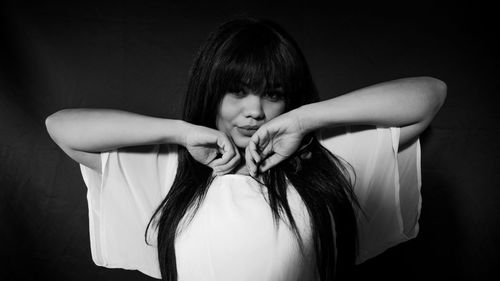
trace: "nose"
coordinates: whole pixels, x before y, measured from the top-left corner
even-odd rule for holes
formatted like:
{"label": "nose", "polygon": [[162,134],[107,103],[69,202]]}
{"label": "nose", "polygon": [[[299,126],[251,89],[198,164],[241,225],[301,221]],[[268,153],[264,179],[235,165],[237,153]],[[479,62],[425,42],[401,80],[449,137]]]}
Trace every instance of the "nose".
{"label": "nose", "polygon": [[244,116],[246,117],[255,119],[260,120],[265,118],[265,113],[263,109],[263,104],[261,98],[261,96],[256,94],[248,94],[244,100],[243,103]]}

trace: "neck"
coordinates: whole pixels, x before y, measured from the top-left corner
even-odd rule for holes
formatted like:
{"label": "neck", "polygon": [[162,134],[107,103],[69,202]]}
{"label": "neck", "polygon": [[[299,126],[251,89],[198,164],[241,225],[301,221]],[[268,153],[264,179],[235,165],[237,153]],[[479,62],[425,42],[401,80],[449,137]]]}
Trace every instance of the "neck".
{"label": "neck", "polygon": [[235,174],[249,175],[249,172],[245,163],[245,162],[241,161],[243,162],[240,162],[240,165],[236,167],[233,171],[234,175]]}
{"label": "neck", "polygon": [[240,163],[239,164],[233,171],[234,174],[250,175],[248,169],[246,165],[245,158],[245,149],[241,149],[240,147],[239,151],[241,159]]}

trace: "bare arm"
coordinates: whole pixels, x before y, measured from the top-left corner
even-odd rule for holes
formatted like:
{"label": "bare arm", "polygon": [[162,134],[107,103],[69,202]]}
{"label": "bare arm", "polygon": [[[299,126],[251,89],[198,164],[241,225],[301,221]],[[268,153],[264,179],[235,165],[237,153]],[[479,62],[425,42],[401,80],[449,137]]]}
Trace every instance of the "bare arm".
{"label": "bare arm", "polygon": [[430,123],[443,104],[446,98],[446,83],[431,77],[415,77],[395,80],[377,84],[364,88],[324,101],[303,106],[295,110],[298,116],[302,127],[306,133],[320,128],[345,125],[354,125],[358,124],[401,127],[401,133],[399,147],[403,147],[418,136]]}
{"label": "bare arm", "polygon": [[45,122],[49,134],[56,144],[69,156],[76,161],[97,171],[101,171],[100,152],[128,146],[168,143],[183,144],[187,123],[183,121],[152,117],[115,109],[82,109],[63,109],[47,117]]}

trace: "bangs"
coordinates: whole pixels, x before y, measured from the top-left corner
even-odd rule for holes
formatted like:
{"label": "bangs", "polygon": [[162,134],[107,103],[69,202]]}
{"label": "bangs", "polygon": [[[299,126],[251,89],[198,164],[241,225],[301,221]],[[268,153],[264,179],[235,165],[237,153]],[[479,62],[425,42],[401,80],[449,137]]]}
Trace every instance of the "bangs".
{"label": "bangs", "polygon": [[276,62],[267,60],[261,60],[254,58],[249,58],[247,57],[245,61],[234,61],[228,64],[226,68],[221,70],[221,76],[224,78],[219,80],[219,89],[223,90],[224,92],[237,90],[244,86],[253,91],[258,92],[269,90],[276,88],[281,87],[285,90],[285,88],[290,88],[289,85],[284,85],[284,81],[289,81],[288,76],[284,69],[276,68]]}
{"label": "bangs", "polygon": [[225,95],[230,92],[251,91],[257,94],[271,97],[275,100],[284,100],[286,112],[320,99],[314,84],[305,58],[298,46],[291,36],[279,27],[269,22],[243,21],[232,21],[218,28],[201,48],[190,71],[190,80],[186,97],[184,102],[185,108],[183,119],[189,122],[215,128],[218,113]]}
{"label": "bangs", "polygon": [[285,47],[279,44],[277,39],[268,35],[254,32],[250,34],[237,34],[227,45],[222,47],[219,53],[220,57],[219,63],[214,70],[214,82],[215,90],[221,94],[232,91],[236,91],[245,87],[253,91],[261,93],[274,90],[281,87],[285,100],[295,87],[292,84],[293,78],[294,60],[290,58],[292,55],[287,52]]}

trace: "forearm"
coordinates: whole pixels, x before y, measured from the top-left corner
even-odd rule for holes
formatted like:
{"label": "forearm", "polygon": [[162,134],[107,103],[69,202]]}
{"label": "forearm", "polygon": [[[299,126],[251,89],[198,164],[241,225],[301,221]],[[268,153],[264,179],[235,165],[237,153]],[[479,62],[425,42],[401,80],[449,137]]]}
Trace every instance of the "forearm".
{"label": "forearm", "polygon": [[166,143],[182,144],[183,140],[183,134],[186,130],[188,123],[178,120],[158,118],[115,109],[90,109],[83,108],[79,109],[64,109],[53,114],[46,119],[46,127],[52,139],[59,145],[63,145],[72,149],[89,152],[109,151],[120,147]]}
{"label": "forearm", "polygon": [[440,80],[429,77],[414,77],[395,80],[373,85],[324,101],[306,105],[294,110],[299,117],[300,123],[306,133],[320,128],[347,125],[354,125],[358,124],[394,127],[401,127],[432,119],[444,102],[446,95],[446,85]]}

